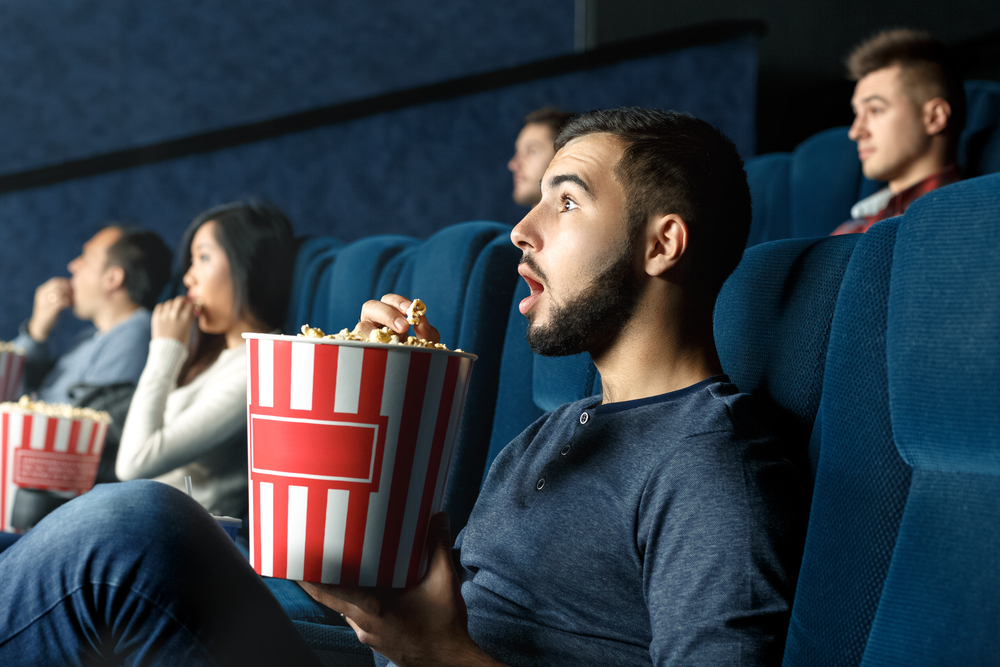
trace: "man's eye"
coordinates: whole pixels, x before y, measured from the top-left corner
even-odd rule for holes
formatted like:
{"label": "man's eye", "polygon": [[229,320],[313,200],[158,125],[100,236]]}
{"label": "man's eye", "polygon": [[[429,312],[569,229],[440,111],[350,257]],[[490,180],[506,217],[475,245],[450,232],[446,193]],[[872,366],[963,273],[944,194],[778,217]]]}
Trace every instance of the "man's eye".
{"label": "man's eye", "polygon": [[562,201],[562,210],[567,211],[580,208],[572,199],[565,196]]}

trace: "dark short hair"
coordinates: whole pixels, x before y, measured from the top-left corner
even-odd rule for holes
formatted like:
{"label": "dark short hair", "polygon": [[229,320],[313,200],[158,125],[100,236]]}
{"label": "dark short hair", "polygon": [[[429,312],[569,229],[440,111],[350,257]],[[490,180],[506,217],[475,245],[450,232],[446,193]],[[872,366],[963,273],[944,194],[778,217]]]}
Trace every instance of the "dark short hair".
{"label": "dark short hair", "polygon": [[688,224],[690,236],[681,277],[686,285],[714,301],[721,286],[739,263],[748,238],[751,219],[751,198],[743,162],[733,142],[710,124],[685,113],[633,107],[592,111],[572,119],[557,138],[555,146],[557,151],[576,138],[595,133],[609,133],[624,142],[624,153],[614,169],[615,178],[623,187],[626,199],[625,221],[631,238],[636,238],[652,215],[678,214]]}
{"label": "dark short hair", "polygon": [[[855,82],[875,71],[898,65],[901,69],[901,78],[909,97],[917,103],[940,96],[951,106],[951,113],[945,133],[953,150],[957,148],[957,140],[966,123],[966,100],[962,75],[953,55],[944,43],[927,32],[908,29],[894,29],[880,32],[853,49],[846,61],[849,76]],[[928,96],[923,100],[913,94],[919,89]]]}
{"label": "dark short hair", "polygon": [[148,309],[152,309],[170,277],[172,253],[160,236],[153,231],[132,226],[107,225],[108,227],[121,230],[121,237],[108,248],[106,266],[120,266],[124,272],[124,287],[132,302]]}
{"label": "dark short hair", "polygon": [[286,215],[275,205],[250,200],[233,202],[212,208],[199,215],[189,226],[183,238],[183,273],[191,266],[191,244],[195,234],[202,225],[210,221],[215,222],[215,239],[225,252],[230,265],[234,294],[234,312],[248,314],[261,323],[273,329],[283,324],[289,303],[294,255],[294,242],[292,226]]}
{"label": "dark short hair", "polygon": [[531,112],[524,117],[524,125],[533,124],[539,124],[546,125],[551,130],[553,138],[557,137],[565,125],[575,114],[567,112],[551,106],[545,106]]}

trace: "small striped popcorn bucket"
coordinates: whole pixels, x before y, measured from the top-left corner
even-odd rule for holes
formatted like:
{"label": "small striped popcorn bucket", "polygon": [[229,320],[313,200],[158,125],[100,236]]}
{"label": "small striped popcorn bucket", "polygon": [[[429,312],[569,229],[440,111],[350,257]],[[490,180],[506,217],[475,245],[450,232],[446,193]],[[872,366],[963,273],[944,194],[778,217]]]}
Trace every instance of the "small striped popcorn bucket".
{"label": "small striped popcorn bucket", "polygon": [[336,584],[403,588],[418,583],[426,568],[424,544],[428,519],[438,511],[476,355],[439,349],[301,337],[246,333],[248,373],[248,457],[251,519],[250,523],[251,565],[263,576]]}
{"label": "small striped popcorn bucket", "polygon": [[0,405],[0,477],[4,481],[0,499],[0,529],[6,532],[14,532],[11,521],[15,494],[18,488],[25,488],[64,492],[79,495],[93,488],[109,423],[81,417],[64,417],[50,416],[19,407],[15,404]]}
{"label": "small striped popcorn bucket", "polygon": [[8,345],[0,342],[0,402],[16,401],[21,394],[24,371],[24,354]]}

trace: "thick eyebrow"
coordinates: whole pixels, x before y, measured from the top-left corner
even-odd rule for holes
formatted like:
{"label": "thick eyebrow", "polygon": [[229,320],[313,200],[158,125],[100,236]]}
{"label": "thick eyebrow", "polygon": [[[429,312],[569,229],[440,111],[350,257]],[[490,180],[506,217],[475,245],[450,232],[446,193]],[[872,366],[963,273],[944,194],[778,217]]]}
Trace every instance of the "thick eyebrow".
{"label": "thick eyebrow", "polygon": [[565,182],[571,182],[580,186],[588,195],[593,196],[586,182],[581,178],[575,174],[560,174],[552,176],[548,184],[549,188],[554,188]]}

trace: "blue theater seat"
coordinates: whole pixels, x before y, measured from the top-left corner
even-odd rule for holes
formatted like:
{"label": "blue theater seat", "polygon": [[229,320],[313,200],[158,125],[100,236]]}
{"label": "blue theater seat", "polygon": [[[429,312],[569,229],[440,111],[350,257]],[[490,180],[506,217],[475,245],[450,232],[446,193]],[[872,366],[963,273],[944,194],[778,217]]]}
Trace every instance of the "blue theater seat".
{"label": "blue theater seat", "polygon": [[1000,492],[1000,416],[996,378],[1000,369],[1000,224],[1000,174],[966,181],[930,193],[913,204],[904,216],[879,223],[859,240],[845,276],[833,319],[817,427],[820,447],[809,528],[784,659],[786,667],[805,665],[995,665],[1000,651]]}
{"label": "blue theater seat", "polygon": [[[846,268],[857,243],[858,234],[837,237],[776,241],[747,249],[740,264],[721,290],[716,306],[714,321],[716,343],[723,368],[735,385],[757,399],[759,409],[774,430],[804,463],[820,400],[831,321]],[[817,455],[814,451],[809,458],[813,462]]]}
{"label": "blue theater seat", "polygon": [[[793,152],[767,154],[750,158],[745,162],[755,211],[748,246],[771,240],[826,236],[839,224],[848,219],[851,206],[860,199],[873,193],[885,184],[870,181],[862,175],[855,144],[847,136],[848,128],[841,127],[823,131],[802,142]],[[970,81],[965,84],[968,106],[967,123],[959,141],[958,162],[966,178],[1000,172],[1000,82]]]}
{"label": "blue theater seat", "polygon": [[323,271],[331,262],[342,245],[339,240],[329,237],[318,237],[304,240],[300,245],[296,255],[289,307],[284,329],[284,333],[297,333],[302,324],[308,323],[314,307],[314,301],[318,292],[318,284]]}
{"label": "blue theater seat", "polygon": [[367,300],[381,297],[376,287],[387,265],[405,249],[418,244],[415,238],[397,235],[379,235],[361,239],[348,244],[339,250],[335,262],[330,263],[319,280],[314,309],[307,322],[328,332],[337,332],[344,328],[351,329],[357,321],[361,305]]}

